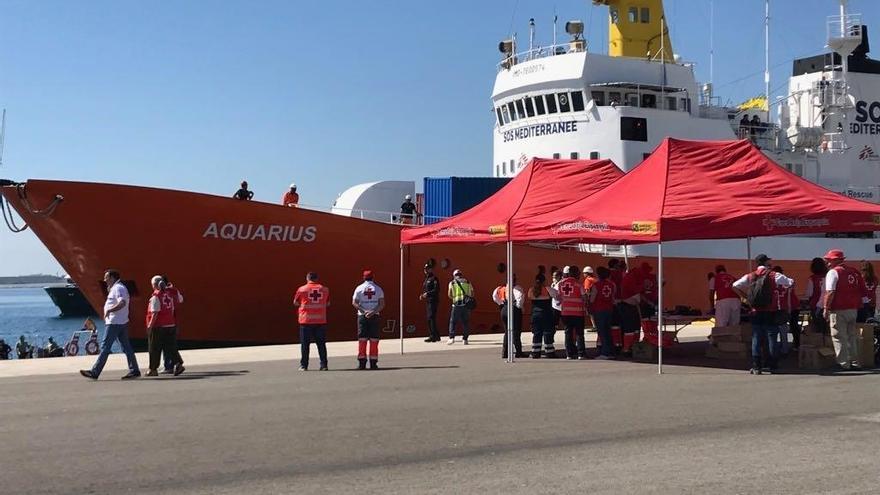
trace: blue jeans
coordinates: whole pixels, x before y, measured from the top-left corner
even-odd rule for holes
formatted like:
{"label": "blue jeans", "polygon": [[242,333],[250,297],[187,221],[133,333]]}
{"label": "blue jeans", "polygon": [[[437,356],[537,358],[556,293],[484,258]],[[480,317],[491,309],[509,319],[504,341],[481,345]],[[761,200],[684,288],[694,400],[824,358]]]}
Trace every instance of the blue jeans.
{"label": "blue jeans", "polygon": [[91,371],[94,376],[98,377],[102,371],[110,354],[113,343],[118,340],[123,352],[126,356],[130,373],[140,374],[139,367],[131,344],[128,335],[127,329],[128,323],[124,324],[110,324],[106,326],[105,335],[101,347],[101,351]]}
{"label": "blue jeans", "polygon": [[600,355],[611,357],[613,354],[613,340],[611,331],[612,311],[597,311],[592,314],[594,322],[596,326],[598,335],[602,343],[600,350]]}
{"label": "blue jeans", "polygon": [[454,339],[457,323],[461,322],[463,329],[463,340],[468,340],[470,330],[469,327],[469,321],[470,311],[465,305],[453,305],[451,310],[449,326],[449,337]]}
{"label": "blue jeans", "polygon": [[765,364],[771,368],[775,368],[777,364],[777,357],[779,353],[779,326],[775,324],[752,323],[752,356],[753,364],[756,368],[760,368],[762,364],[762,338],[767,340],[769,351],[769,356]]}
{"label": "blue jeans", "polygon": [[327,357],[326,336],[326,329],[324,325],[317,325],[302,324],[300,327],[301,357],[301,366],[308,369],[310,353],[310,345],[313,340],[318,348],[320,367],[327,367],[328,361]]}

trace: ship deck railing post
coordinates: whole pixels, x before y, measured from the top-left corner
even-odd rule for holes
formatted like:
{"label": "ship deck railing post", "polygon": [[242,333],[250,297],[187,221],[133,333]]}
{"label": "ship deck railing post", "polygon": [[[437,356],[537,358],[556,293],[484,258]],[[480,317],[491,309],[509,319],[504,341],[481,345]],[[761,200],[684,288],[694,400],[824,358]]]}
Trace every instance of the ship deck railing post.
{"label": "ship deck railing post", "polygon": [[399,318],[398,322],[400,339],[400,352],[402,356],[404,353],[404,333],[403,329],[404,325],[403,318],[404,320],[404,244],[400,243],[400,250],[399,295]]}

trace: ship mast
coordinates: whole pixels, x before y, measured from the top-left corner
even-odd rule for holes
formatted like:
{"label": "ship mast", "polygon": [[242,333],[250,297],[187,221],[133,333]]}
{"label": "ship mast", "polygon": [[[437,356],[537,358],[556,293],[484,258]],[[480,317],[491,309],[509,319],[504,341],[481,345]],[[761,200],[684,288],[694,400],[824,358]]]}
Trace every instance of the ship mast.
{"label": "ship mast", "polygon": [[765,68],[764,72],[765,96],[765,102],[767,113],[767,122],[772,122],[772,116],[770,110],[770,77],[769,54],[769,46],[770,40],[769,36],[770,22],[770,0],[765,0],[765,15],[764,20],[765,42]]}

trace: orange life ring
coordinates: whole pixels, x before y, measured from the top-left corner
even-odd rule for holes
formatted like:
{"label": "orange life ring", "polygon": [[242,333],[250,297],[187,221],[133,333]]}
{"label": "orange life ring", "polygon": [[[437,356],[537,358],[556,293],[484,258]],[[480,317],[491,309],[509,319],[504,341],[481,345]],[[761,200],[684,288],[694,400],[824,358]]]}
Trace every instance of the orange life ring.
{"label": "orange life ring", "polygon": [[67,355],[70,356],[74,356],[78,355],[79,351],[79,347],[77,343],[75,342],[71,342],[66,346],[65,350]]}

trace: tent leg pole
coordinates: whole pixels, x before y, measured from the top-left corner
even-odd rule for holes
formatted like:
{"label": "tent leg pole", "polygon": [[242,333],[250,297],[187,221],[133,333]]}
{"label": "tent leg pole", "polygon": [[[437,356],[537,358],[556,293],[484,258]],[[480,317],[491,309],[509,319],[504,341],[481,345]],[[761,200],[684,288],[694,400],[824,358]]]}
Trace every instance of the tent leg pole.
{"label": "tent leg pole", "polygon": [[404,353],[404,331],[403,329],[404,325],[403,320],[404,316],[404,245],[400,243],[400,255],[399,302],[399,322],[398,320],[400,339],[400,352],[402,356]]}
{"label": "tent leg pole", "polygon": [[624,262],[629,268],[628,250],[627,245],[623,245],[623,252]]}
{"label": "tent leg pole", "polygon": [[514,363],[514,345],[513,341],[514,335],[513,329],[514,325],[514,319],[513,319],[515,299],[513,291],[513,255],[512,242],[508,240],[507,245],[507,330],[508,342],[507,349],[508,363]]}
{"label": "tent leg pole", "polygon": [[752,271],[752,264],[751,241],[751,237],[746,237],[747,255],[747,273]]}
{"label": "tent leg pole", "polygon": [[662,375],[663,371],[662,367],[663,349],[663,291],[663,268],[662,241],[658,245],[658,272],[657,276],[658,298],[657,314],[658,328],[658,374]]}

